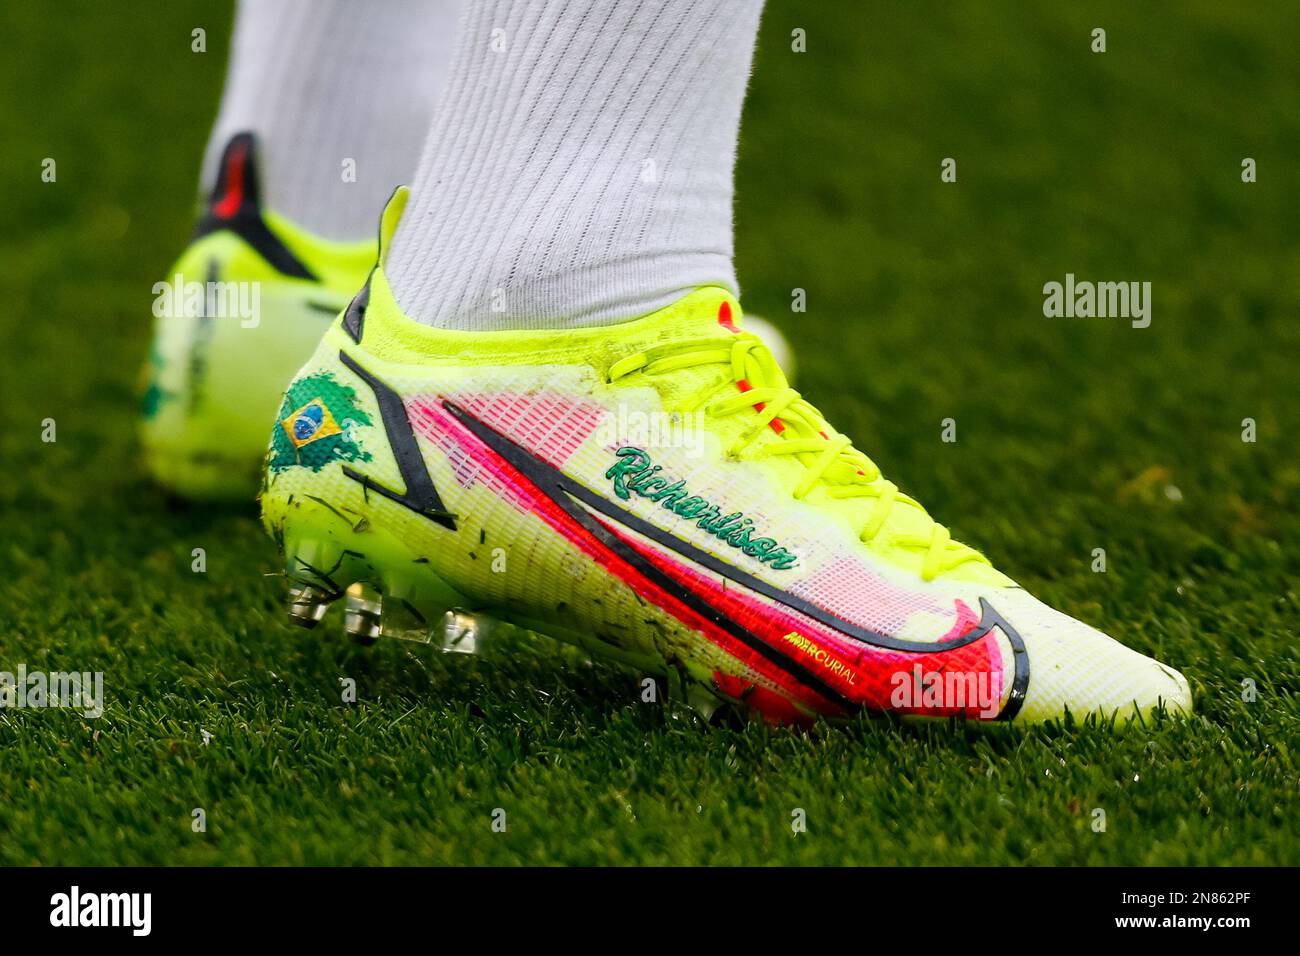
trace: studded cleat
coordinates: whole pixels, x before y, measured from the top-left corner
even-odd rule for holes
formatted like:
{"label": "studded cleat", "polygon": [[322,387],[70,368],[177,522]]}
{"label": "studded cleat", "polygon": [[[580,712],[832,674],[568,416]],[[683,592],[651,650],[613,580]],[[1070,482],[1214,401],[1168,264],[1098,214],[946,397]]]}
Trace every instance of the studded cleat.
{"label": "studded cleat", "polygon": [[[345,598],[347,631],[363,639],[409,635],[455,651],[513,627],[547,634],[651,677],[705,713],[720,702],[739,704],[779,723],[873,713],[1029,722],[1088,713],[1121,721],[1160,710],[1189,712],[1191,695],[1183,675],[1038,602],[935,522],[793,389],[761,340],[747,331],[736,300],[722,288],[699,288],[659,312],[617,326],[564,331],[471,333],[430,328],[403,316],[388,286],[381,263],[289,386],[273,428],[262,500],[264,524],[283,549],[296,620],[315,621],[321,600]],[[385,213],[381,235],[391,237],[407,197],[400,189]]]}
{"label": "studded cleat", "polygon": [[142,435],[147,466],[157,481],[180,495],[201,499],[253,499],[258,486],[258,470],[265,448],[265,424],[277,407],[285,384],[313,350],[325,329],[364,281],[377,253],[374,241],[337,244],[314,236],[260,205],[254,137],[247,133],[234,136],[223,153],[218,182],[190,243],[163,281],[154,286],[155,337],[146,368],[142,407]]}

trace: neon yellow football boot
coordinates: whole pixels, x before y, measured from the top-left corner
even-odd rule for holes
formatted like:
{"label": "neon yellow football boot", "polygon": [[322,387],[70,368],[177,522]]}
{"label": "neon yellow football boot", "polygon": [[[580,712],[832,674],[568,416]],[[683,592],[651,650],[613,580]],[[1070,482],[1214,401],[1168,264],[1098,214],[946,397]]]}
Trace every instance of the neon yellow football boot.
{"label": "neon yellow football boot", "polygon": [[202,499],[252,499],[257,490],[267,422],[278,406],[285,384],[317,345],[324,330],[361,285],[375,260],[376,242],[336,243],[316,237],[260,205],[254,137],[246,132],[233,137],[223,153],[218,182],[191,241],[165,279],[154,286],[155,335],[146,369],[142,408],[142,435],[147,467],[161,484],[184,496]]}
{"label": "neon yellow football boot", "polygon": [[[732,701],[782,723],[869,713],[1027,721],[1090,713],[1124,720],[1158,710],[1189,712],[1191,695],[1184,676],[1034,599],[928,516],[792,388],[762,341],[745,329],[737,301],[723,288],[699,288],[661,311],[610,328],[480,333],[434,329],[403,316],[389,287],[381,264],[289,386],[273,427],[262,502],[265,526],[284,551],[293,620],[314,626],[336,599],[345,602],[347,629],[360,639],[392,634],[455,644],[470,620],[546,633],[660,680],[702,709]],[[400,189],[385,213],[381,242],[387,246],[407,198]]]}

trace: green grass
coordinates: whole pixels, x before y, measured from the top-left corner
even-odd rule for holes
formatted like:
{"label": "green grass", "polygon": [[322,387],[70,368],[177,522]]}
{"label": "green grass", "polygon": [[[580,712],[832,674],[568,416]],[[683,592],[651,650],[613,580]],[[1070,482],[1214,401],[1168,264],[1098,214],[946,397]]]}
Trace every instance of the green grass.
{"label": "green grass", "polygon": [[[1300,30],[1296,5],[1149,4],[1025,5],[879,3],[802,5],[773,0],[766,13],[738,167],[738,262],[749,306],[796,331],[804,392],[942,520],[1044,599],[1185,670],[1198,698],[1195,718],[1115,735],[1093,727],[991,728],[870,721],[803,732],[752,725],[704,729],[635,703],[636,678],[602,667],[571,670],[552,660],[448,660],[396,641],[359,651],[330,632],[306,634],[284,623],[273,548],[249,508],[223,510],[176,507],[143,478],[134,439],[136,373],[147,347],[150,287],[187,238],[199,159],[221,88],[228,13],[197,4],[6,6],[0,209],[4,208],[0,392],[0,669],[103,670],[110,706],[99,721],[62,711],[0,711],[0,863],[823,863],[1294,864],[1300,671],[1296,631],[1300,561],[1297,369],[1300,365],[1299,82],[1290,41]],[[1154,283],[1153,325],[1139,331],[1118,320],[1043,318],[1041,286],[1065,276]],[[360,702],[340,703],[339,678],[356,678]],[[1089,31],[1107,27],[1109,52],[1089,53]],[[193,27],[207,27],[210,53],[189,52]],[[791,289],[806,289],[808,313],[789,315]],[[944,156],[958,159],[958,183],[939,182]],[[789,52],[792,28],[808,30],[808,53]],[[1244,156],[1258,160],[1259,182],[1239,181]],[[956,419],[958,443],[939,442],[940,421]],[[207,573],[190,572],[193,547],[207,549]],[[807,810],[808,833],[791,834],[793,808]],[[42,419],[57,420],[57,444],[40,442]],[[57,158],[58,182],[40,182],[45,156]],[[192,808],[207,810],[207,833],[191,832]],[[1106,548],[1108,573],[1090,572],[1095,547]],[[1258,442],[1241,442],[1244,417],[1258,421]],[[508,812],[504,835],[490,828],[495,807]],[[1092,832],[1093,808],[1106,810],[1106,832]]]}

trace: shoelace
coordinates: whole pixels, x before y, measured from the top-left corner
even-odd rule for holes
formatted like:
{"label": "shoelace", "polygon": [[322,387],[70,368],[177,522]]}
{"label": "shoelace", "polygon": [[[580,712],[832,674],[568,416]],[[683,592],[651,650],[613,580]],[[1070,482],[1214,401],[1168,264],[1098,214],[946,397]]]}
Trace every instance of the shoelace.
{"label": "shoelace", "polygon": [[[763,445],[757,456],[793,456],[804,466],[804,474],[792,494],[800,500],[820,485],[834,498],[872,498],[876,500],[858,537],[869,544],[880,534],[896,504],[917,509],[929,524],[930,533],[920,536],[891,533],[889,542],[904,549],[925,551],[920,574],[928,581],[967,562],[990,563],[981,553],[952,539],[947,528],[931,519],[922,506],[882,476],[880,469],[845,436],[837,433],[820,412],[788,384],[783,373],[761,340],[749,333],[739,333],[731,342],[715,338],[684,341],[632,354],[614,363],[607,372],[610,383],[637,372],[652,376],[700,366],[722,364],[730,367],[730,379],[702,392],[682,411],[699,412],[718,418],[731,416],[742,410],[757,412],[754,427],[746,431],[728,451],[728,457],[739,458],[769,427],[784,440]],[[718,398],[720,391],[736,388],[736,393]]]}

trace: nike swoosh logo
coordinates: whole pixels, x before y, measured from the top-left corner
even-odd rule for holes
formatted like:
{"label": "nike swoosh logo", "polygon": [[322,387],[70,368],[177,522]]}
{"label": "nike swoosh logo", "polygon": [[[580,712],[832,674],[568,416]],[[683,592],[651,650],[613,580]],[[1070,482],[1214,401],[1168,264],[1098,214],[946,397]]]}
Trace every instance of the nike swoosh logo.
{"label": "nike swoosh logo", "polygon": [[[981,640],[994,628],[1001,630],[1012,646],[1015,673],[1007,702],[996,719],[1009,720],[1022,708],[1029,683],[1029,658],[1022,638],[985,598],[980,598],[981,618],[976,627],[958,639],[941,642],[908,641],[863,628],[724,561],[593,492],[448,399],[439,400],[446,412],[608,549],[652,583],[801,682],[805,686],[846,712],[860,711],[862,705],[841,692],[803,664],[742,625],[719,608],[656,566],[647,556],[592,515],[593,511],[646,537],[683,558],[773,600],[859,642],[883,649],[923,654],[944,653]],[[456,530],[455,517],[444,509],[421,453],[404,403],[397,393],[344,352],[340,351],[339,360],[369,386],[377,399],[387,436],[407,490],[397,493],[344,465],[345,476],[452,531]]]}
{"label": "nike swoosh logo", "polygon": [[609,530],[588,508],[651,540],[691,562],[773,600],[859,642],[883,649],[924,654],[943,653],[979,641],[995,628],[1001,630],[1012,647],[1015,673],[1007,703],[999,714],[999,719],[1011,719],[1023,705],[1029,681],[1029,660],[1023,639],[986,599],[980,598],[981,618],[976,627],[958,639],[940,642],[909,641],[863,628],[720,559],[612,502],[571,478],[449,400],[443,399],[440,404],[465,428],[530,481],[542,493],[638,571],[685,602],[697,612],[844,708],[858,709],[858,703],[847,698],[802,665],[691,592],[683,593],[679,583],[649,562],[634,546]]}

